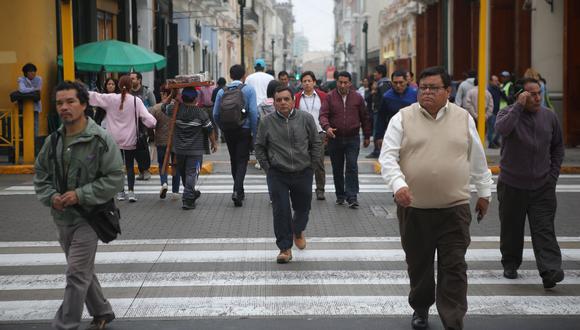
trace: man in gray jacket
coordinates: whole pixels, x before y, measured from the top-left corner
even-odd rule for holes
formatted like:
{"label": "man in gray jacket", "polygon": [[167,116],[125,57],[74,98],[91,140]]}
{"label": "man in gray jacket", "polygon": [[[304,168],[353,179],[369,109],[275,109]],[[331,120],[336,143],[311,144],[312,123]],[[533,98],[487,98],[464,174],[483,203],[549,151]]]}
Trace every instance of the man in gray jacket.
{"label": "man in gray jacket", "polygon": [[[292,258],[291,250],[293,243],[300,249],[307,247],[304,232],[308,221],[312,195],[313,165],[317,162],[320,155],[321,142],[316,124],[313,118],[308,112],[294,110],[294,95],[288,86],[280,86],[274,96],[275,112],[261,119],[256,139],[255,150],[256,158],[267,174],[268,187],[272,202],[274,229],[277,247],[281,250],[277,258],[277,263],[288,263]],[[292,215],[291,206],[294,211]]]}
{"label": "man in gray jacket", "polygon": [[[111,306],[104,296],[96,276],[94,263],[98,239],[97,235],[84,217],[74,208],[77,204],[89,211],[90,207],[110,201],[123,186],[123,162],[119,148],[111,136],[91,119],[85,116],[85,110],[88,105],[89,95],[84,86],[78,82],[65,81],[56,86],[56,108],[63,124],[56,134],[47,138],[36,160],[34,182],[37,198],[45,205],[51,208],[51,213],[56,224],[58,239],[67,259],[66,280],[63,302],[56,314],[52,326],[57,329],[77,329],[80,325],[84,303],[93,319],[88,329],[102,329],[116,317]],[[56,149],[52,147],[52,140],[56,138]]]}

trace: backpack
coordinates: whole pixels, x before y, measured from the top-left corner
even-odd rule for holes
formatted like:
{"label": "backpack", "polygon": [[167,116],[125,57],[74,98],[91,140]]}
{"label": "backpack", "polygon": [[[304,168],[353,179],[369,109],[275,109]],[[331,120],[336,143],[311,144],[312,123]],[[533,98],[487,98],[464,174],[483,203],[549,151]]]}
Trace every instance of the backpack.
{"label": "backpack", "polygon": [[245,98],[242,89],[246,84],[241,84],[234,88],[223,87],[224,92],[221,99],[220,110],[220,126],[222,130],[229,131],[239,129],[243,124],[246,118],[247,114],[245,107]]}

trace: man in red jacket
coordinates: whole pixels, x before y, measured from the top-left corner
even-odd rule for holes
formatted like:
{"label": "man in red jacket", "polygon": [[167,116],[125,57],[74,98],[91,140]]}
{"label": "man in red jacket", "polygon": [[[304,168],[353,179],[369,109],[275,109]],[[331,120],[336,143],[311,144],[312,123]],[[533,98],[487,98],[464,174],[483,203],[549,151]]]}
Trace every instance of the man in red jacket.
{"label": "man in red jacket", "polygon": [[371,125],[363,97],[351,88],[352,84],[350,73],[343,71],[338,74],[337,88],[329,93],[322,105],[319,120],[321,126],[329,138],[328,149],[331,160],[336,197],[336,205],[343,205],[347,202],[349,207],[355,209],[359,206],[357,196],[359,190],[358,177],[358,166],[357,161],[360,149],[360,128],[363,128],[364,141],[362,146],[367,147],[370,143]]}

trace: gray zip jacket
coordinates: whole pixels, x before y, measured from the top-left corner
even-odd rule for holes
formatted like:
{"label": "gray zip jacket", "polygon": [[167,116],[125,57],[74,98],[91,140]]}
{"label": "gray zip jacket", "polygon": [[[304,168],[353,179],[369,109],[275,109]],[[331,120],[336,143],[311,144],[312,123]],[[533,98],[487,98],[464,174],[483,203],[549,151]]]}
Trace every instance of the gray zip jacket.
{"label": "gray zip jacket", "polygon": [[293,109],[287,119],[277,111],[268,115],[261,119],[256,138],[255,151],[256,158],[262,167],[267,172],[271,167],[283,172],[298,172],[310,167],[317,161],[320,156],[322,145],[314,119],[309,113]]}

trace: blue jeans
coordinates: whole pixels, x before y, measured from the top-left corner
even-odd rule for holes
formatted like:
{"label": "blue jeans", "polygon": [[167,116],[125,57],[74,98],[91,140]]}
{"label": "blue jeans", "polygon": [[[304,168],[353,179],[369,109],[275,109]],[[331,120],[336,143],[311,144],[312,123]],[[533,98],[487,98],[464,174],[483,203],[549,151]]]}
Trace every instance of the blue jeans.
{"label": "blue jeans", "polygon": [[337,137],[334,139],[329,139],[328,145],[328,149],[331,162],[336,196],[338,200],[345,200],[348,202],[357,200],[357,195],[359,191],[358,174],[358,166],[357,161],[360,149],[360,136],[353,137]]}
{"label": "blue jeans", "polygon": [[[159,173],[160,177],[161,185],[168,183],[168,177],[167,173],[165,174],[161,174],[161,170],[163,163],[166,151],[166,146],[157,146],[157,156],[159,167]],[[172,172],[176,173],[172,175],[172,193],[179,193],[180,180],[180,176],[179,171],[175,169],[176,164],[172,164]],[[173,152],[170,157],[169,161],[170,165],[172,162]]]}
{"label": "blue jeans", "polygon": [[492,145],[499,145],[499,135],[495,134],[495,128],[494,130],[497,115],[491,115],[489,119],[488,117],[486,128],[486,138],[488,142],[488,147]]}
{"label": "blue jeans", "polygon": [[313,171],[310,167],[301,171],[288,173],[280,171],[274,168],[270,168],[267,174],[268,189],[272,200],[272,207],[275,237],[277,246],[281,250],[285,250],[291,248],[293,244],[293,233],[298,234],[302,233],[305,229],[308,222],[312,196]]}

